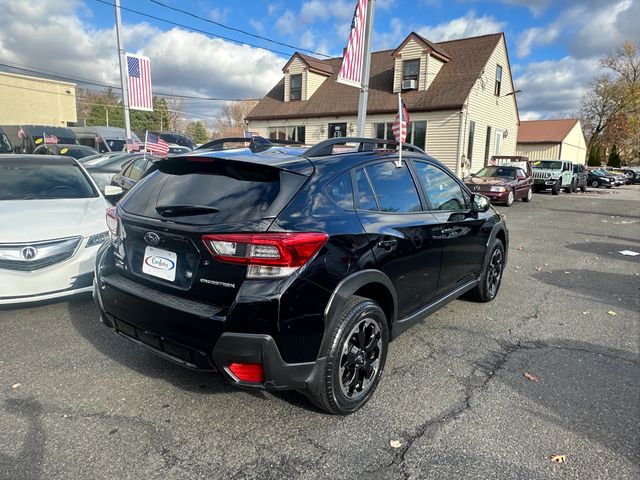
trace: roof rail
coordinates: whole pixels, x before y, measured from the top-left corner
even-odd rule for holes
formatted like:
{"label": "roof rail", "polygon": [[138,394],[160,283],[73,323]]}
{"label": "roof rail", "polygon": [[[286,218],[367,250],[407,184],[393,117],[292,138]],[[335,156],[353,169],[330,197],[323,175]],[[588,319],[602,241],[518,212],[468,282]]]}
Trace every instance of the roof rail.
{"label": "roof rail", "polygon": [[[319,143],[308,149],[304,154],[305,157],[313,157],[328,156],[333,154],[333,146],[335,145],[348,143],[351,144],[355,143],[359,144],[357,152],[373,151],[376,146],[383,145],[397,147],[400,143],[395,140],[358,137],[337,137],[330,138]],[[402,142],[402,149],[422,153],[426,153],[421,149],[412,144]]]}
{"label": "roof rail", "polygon": [[[207,150],[220,151],[225,150],[225,143],[249,143],[248,148],[254,153],[266,150],[273,146],[272,142],[260,136],[254,136],[252,137],[229,137],[217,139],[204,144],[197,148],[196,150]],[[237,146],[229,148],[238,148]]]}

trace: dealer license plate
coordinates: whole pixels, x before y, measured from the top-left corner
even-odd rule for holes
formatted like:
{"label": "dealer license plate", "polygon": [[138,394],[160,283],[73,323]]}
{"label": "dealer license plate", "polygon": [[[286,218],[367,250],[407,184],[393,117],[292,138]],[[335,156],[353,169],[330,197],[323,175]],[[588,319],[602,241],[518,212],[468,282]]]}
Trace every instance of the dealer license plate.
{"label": "dealer license plate", "polygon": [[174,281],[176,276],[177,260],[177,254],[170,251],[149,246],[146,246],[142,269],[143,273],[169,281]]}

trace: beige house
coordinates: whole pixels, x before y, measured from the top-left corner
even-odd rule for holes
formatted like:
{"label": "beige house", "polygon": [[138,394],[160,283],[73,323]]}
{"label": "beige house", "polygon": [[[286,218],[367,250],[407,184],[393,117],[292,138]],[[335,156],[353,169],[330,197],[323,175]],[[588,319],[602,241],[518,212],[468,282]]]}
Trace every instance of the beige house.
{"label": "beige house", "polygon": [[579,119],[558,119],[551,120],[522,121],[518,132],[517,149],[517,154],[527,156],[532,160],[568,160],[576,163],[585,164],[587,151],[585,139]]}
{"label": "beige house", "polygon": [[75,84],[71,83],[4,72],[0,72],[0,125],[26,125],[67,126],[68,122],[77,122],[76,105],[76,95]]}
{"label": "beige house", "polygon": [[[479,170],[494,154],[515,155],[519,118],[504,34],[500,33],[437,43],[433,43],[412,32],[396,49],[373,53],[365,137],[393,138],[392,123],[397,112],[397,92],[401,92],[410,116],[408,140],[443,162],[459,176]],[[283,68],[284,78],[264,97],[247,117],[250,130],[266,137],[294,140],[312,144],[330,137],[355,135],[359,89],[335,82],[342,62],[342,57],[320,60],[296,52]]]}

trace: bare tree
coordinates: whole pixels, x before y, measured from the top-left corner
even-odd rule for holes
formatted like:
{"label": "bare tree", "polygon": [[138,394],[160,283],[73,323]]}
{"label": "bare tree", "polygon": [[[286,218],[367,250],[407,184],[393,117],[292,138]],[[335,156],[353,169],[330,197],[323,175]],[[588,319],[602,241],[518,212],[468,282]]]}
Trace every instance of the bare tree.
{"label": "bare tree", "polygon": [[246,128],[245,119],[248,114],[257,104],[258,100],[243,100],[225,103],[216,117],[214,123],[214,136],[219,138],[224,137],[235,137],[242,136]]}

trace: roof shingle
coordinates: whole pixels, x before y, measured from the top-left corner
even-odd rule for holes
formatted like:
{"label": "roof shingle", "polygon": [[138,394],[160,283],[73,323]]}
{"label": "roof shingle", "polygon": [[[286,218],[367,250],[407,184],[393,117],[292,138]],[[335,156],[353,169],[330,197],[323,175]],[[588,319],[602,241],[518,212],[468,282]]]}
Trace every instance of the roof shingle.
{"label": "roof shingle", "polygon": [[521,121],[518,131],[517,143],[562,143],[566,137],[574,127],[579,119],[555,119],[551,120]]}
{"label": "roof shingle", "polygon": [[[403,99],[409,112],[450,109],[461,108],[503,34],[493,34],[438,43],[436,45],[450,56],[450,60],[444,64],[426,92],[415,90],[403,92]],[[322,63],[329,66],[324,70],[333,72],[309,99],[305,101],[284,102],[284,78],[263,98],[247,117],[248,120],[294,118],[324,116],[353,115],[357,113],[359,89],[336,82],[342,61],[342,56],[325,60],[315,60],[316,64]],[[394,113],[397,109],[397,97],[393,92],[394,59],[392,50],[372,52],[371,70],[367,111],[369,114],[384,113]],[[311,58],[305,56],[306,62]]]}

